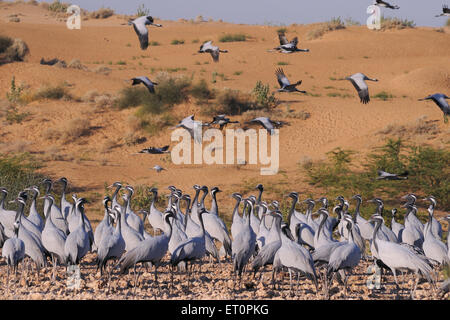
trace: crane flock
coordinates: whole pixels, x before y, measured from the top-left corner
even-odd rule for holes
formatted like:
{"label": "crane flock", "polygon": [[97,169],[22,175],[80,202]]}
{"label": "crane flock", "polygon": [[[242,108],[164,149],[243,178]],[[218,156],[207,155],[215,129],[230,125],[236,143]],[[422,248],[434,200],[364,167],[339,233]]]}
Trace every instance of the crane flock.
{"label": "crane flock", "polygon": [[[287,205],[287,215],[283,215],[278,200],[267,202],[263,199],[264,186],[257,184],[258,195],[245,197],[239,193],[231,194],[236,203],[231,213],[231,226],[227,227],[220,212],[216,194],[222,191],[217,187],[193,185],[194,197],[173,186],[169,186],[169,193],[166,207],[157,208],[158,188],[149,188],[150,207],[142,209],[143,219],[132,210],[134,187],[117,182],[112,184],[113,193],[104,197],[102,203],[104,210],[103,218],[93,230],[84,206],[90,203],[87,199],[73,194],[72,202],[65,199],[68,180],[61,177],[62,195],[51,195],[53,184],[49,179],[44,180],[45,195],[38,198],[39,186],[28,187],[9,203],[18,206],[15,210],[5,209],[7,187],[0,188],[0,220],[3,257],[8,268],[6,287],[10,290],[10,272],[16,277],[18,266],[22,265],[20,274],[32,267],[37,282],[46,277],[40,273],[51,268],[48,276],[55,282],[58,268],[74,266],[85,269],[83,261],[88,253],[96,254],[97,271],[106,283],[109,292],[113,273],[119,277],[134,270],[134,292],[138,285],[142,266],[155,269],[153,285],[159,292],[158,267],[168,268],[171,275],[170,287],[173,291],[175,274],[186,275],[186,290],[190,291],[192,275],[207,261],[217,269],[230,262],[234,276],[232,292],[237,293],[250,288],[248,281],[241,282],[247,273],[250,280],[270,285],[263,277],[263,271],[272,268],[272,290],[280,290],[280,274],[289,273],[289,295],[294,296],[301,285],[311,282],[318,298],[330,298],[331,289],[335,282],[342,286],[345,298],[355,268],[365,262],[373,262],[384,274],[391,273],[399,291],[408,284],[398,281],[398,273],[412,273],[415,277],[409,292],[413,299],[421,278],[430,284],[430,295],[444,294],[445,288],[439,289],[440,276],[439,272],[450,265],[450,251],[443,239],[444,234],[441,222],[433,215],[438,200],[431,195],[421,200],[429,204],[427,221],[424,225],[417,216],[416,195],[409,194],[402,198],[406,210],[403,225],[396,221],[400,214],[399,209],[393,208],[391,228],[385,224],[386,216],[383,199],[375,198],[367,201],[375,204],[376,208],[368,220],[361,216],[362,196],[358,194],[348,200],[341,196],[336,198],[336,204],[332,209],[326,196],[316,200],[308,198],[302,202],[307,205],[305,213],[297,210],[299,194],[293,191],[285,196],[293,201]],[[52,212],[62,212],[54,197],[61,196],[60,203],[70,207],[66,215],[61,215],[61,224],[56,226]],[[24,213],[28,199],[28,193],[34,193],[28,215]],[[29,219],[35,214],[45,222],[40,226]],[[44,200],[43,212],[38,211],[37,200]],[[205,198],[211,194],[211,207],[207,208]],[[349,212],[350,204],[355,201],[354,213]],[[294,290],[293,279],[297,275],[297,289]],[[147,221],[151,228],[143,227]],[[449,215],[440,221],[450,219]]]}

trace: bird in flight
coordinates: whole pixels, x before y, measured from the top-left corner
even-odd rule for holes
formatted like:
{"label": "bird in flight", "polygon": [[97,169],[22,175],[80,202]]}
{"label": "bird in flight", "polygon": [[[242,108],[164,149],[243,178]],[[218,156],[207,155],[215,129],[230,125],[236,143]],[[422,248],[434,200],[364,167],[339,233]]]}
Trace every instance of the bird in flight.
{"label": "bird in flight", "polygon": [[153,169],[159,173],[164,170],[168,170],[167,169],[160,167],[162,166],[156,165],[151,169]]}
{"label": "bird in flight", "polygon": [[282,68],[278,68],[277,70],[276,68],[275,74],[277,77],[278,82],[280,86],[280,89],[277,89],[277,92],[297,92],[306,93],[306,91],[302,91],[297,89],[296,87],[302,83],[302,79],[292,85],[286,76]]}
{"label": "bird in flight", "polygon": [[365,81],[366,80],[373,81],[377,82],[379,80],[369,78],[365,75],[361,73],[357,73],[345,78],[347,80],[351,81],[351,82],[357,91],[361,101],[363,104],[367,104],[370,100],[369,92],[368,87]]}
{"label": "bird in flight", "polygon": [[419,99],[419,101],[431,100],[436,103],[436,105],[440,108],[444,115],[444,123],[448,123],[448,118],[446,117],[450,116],[450,107],[446,99],[450,99],[450,97],[449,97],[444,94],[440,93],[435,93],[437,94],[430,95],[422,99]]}
{"label": "bird in flight", "polygon": [[307,49],[300,49],[297,47],[298,43],[298,37],[293,38],[290,42],[287,39],[284,33],[280,32],[278,34],[280,45],[274,49],[279,51],[283,53],[304,52],[308,52],[311,50]]}
{"label": "bird in flight", "polygon": [[214,46],[212,45],[212,41],[208,41],[204,43],[203,43],[200,48],[198,52],[201,53],[210,53],[212,57],[214,62],[218,62],[219,60],[219,55],[222,51],[222,53],[226,53],[229,51],[227,50],[220,50],[218,46]]}
{"label": "bird in flight", "polygon": [[257,117],[245,123],[251,124],[252,123],[256,123],[262,125],[272,136],[275,132],[275,128],[277,128],[281,127],[286,124],[287,124],[287,122],[279,121],[274,121],[267,117]]}
{"label": "bird in flight", "polygon": [[222,130],[227,124],[232,123],[239,123],[239,121],[232,121],[225,115],[218,115],[213,117],[213,121],[212,121],[208,124],[217,124],[220,126],[220,130]]}
{"label": "bird in flight", "polygon": [[377,173],[378,175],[377,180],[404,180],[408,179],[408,171],[405,171],[405,172],[401,174],[397,174],[389,173],[385,171],[381,170],[378,170]]}
{"label": "bird in flight", "polygon": [[155,93],[155,91],[154,86],[158,84],[156,82],[152,82],[149,78],[144,76],[139,76],[141,77],[136,77],[131,79],[132,81],[132,85],[143,84],[146,86],[150,93]]}
{"label": "bird in flight", "polygon": [[444,5],[442,9],[442,13],[438,15],[435,16],[437,17],[446,16],[450,17],[450,10],[447,5]]}
{"label": "bird in flight", "polygon": [[374,5],[391,9],[399,9],[400,7],[396,5],[392,5],[382,0],[375,0],[374,3]]}
{"label": "bird in flight", "polygon": [[128,21],[128,25],[133,25],[133,27],[138,37],[140,44],[140,46],[142,50],[146,50],[148,46],[149,41],[148,40],[148,31],[146,27],[146,25],[152,25],[157,27],[161,27],[163,26],[159,24],[155,24],[153,18],[150,16],[142,16],[132,20]]}
{"label": "bird in flight", "polygon": [[167,145],[163,147],[153,147],[145,148],[138,152],[139,153],[155,154],[159,154],[168,153],[171,151],[168,151],[169,145]]}

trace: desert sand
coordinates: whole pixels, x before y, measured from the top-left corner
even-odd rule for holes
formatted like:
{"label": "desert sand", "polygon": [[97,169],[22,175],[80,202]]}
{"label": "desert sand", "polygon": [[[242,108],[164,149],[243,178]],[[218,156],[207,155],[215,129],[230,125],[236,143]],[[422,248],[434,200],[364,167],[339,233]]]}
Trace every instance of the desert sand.
{"label": "desert sand", "polygon": [[[267,51],[278,45],[277,26],[231,24],[217,21],[197,23],[155,20],[164,28],[149,27],[150,40],[161,44],[141,51],[135,32],[122,17],[115,16],[102,20],[83,20],[81,30],[68,30],[64,20],[49,15],[48,11],[37,6],[0,3],[0,34],[24,40],[31,50],[25,61],[0,66],[0,97],[4,98],[9,89],[12,76],[33,91],[45,84],[56,85],[65,81],[70,84],[70,93],[79,98],[93,90],[101,94],[117,95],[120,89],[131,85],[129,79],[141,75],[154,76],[150,70],[181,68],[175,74],[193,75],[194,80],[205,79],[211,88],[228,88],[251,91],[258,80],[269,84],[273,91],[277,85],[274,72],[280,62],[288,63],[281,66],[291,80],[304,80],[300,88],[314,95],[276,93],[277,98],[284,102],[276,108],[308,112],[312,116],[305,120],[288,118],[290,125],[280,129],[280,173],[272,176],[260,176],[258,166],[212,165],[173,165],[166,155],[135,155],[142,147],[170,145],[170,128],[150,137],[146,132],[134,132],[127,120],[136,110],[128,109],[119,111],[108,108],[96,108],[89,102],[39,100],[20,107],[31,114],[21,124],[2,125],[0,129],[0,153],[6,150],[27,151],[39,157],[48,156],[49,152],[58,154],[58,158],[46,158],[42,172],[56,179],[64,175],[69,181],[69,189],[75,185],[78,193],[92,201],[85,210],[94,227],[102,218],[101,202],[107,186],[118,180],[133,185],[155,185],[167,194],[166,186],[173,185],[192,194],[194,184],[220,187],[224,192],[218,194],[220,215],[229,222],[233,203],[230,193],[240,191],[250,195],[258,182],[266,185],[265,198],[274,200],[277,191],[297,190],[303,199],[310,194],[319,195],[321,191],[309,186],[299,165],[303,159],[320,160],[326,158],[326,153],[337,147],[355,150],[362,156],[375,147],[383,144],[388,135],[379,133],[389,126],[414,127],[419,119],[436,122],[437,132],[406,136],[408,142],[448,148],[450,126],[443,123],[441,111],[431,102],[418,102],[419,98],[438,92],[448,93],[450,88],[450,30],[447,26],[442,33],[427,27],[400,30],[370,31],[364,26],[354,26],[328,33],[319,39],[307,41],[305,36],[315,25],[291,25],[286,27],[288,39],[298,35],[301,48],[309,48],[310,52],[290,55]],[[369,85],[370,94],[386,91],[395,97],[386,101],[374,99],[367,105],[361,104],[350,81],[332,80],[343,78],[357,72],[362,72],[380,81]],[[73,118],[89,119],[92,129],[90,134],[68,144],[48,138],[48,128],[63,128]],[[43,286],[30,286],[28,290],[18,289],[16,294],[2,297],[25,298],[33,293],[48,293],[50,298],[72,298],[61,283],[57,289],[47,289]],[[210,55],[197,53],[200,44],[209,39],[230,53],[220,55],[220,63],[213,63]],[[210,121],[209,117],[202,116],[193,100],[173,107],[177,120],[194,113],[199,120]],[[67,62],[79,58],[86,70],[39,65],[41,58],[51,59],[56,57]],[[218,38],[227,33],[244,33],[251,38],[244,42],[219,43]],[[187,298],[231,298],[229,291],[226,296],[214,296],[213,290],[190,294]],[[125,137],[131,133],[148,139],[142,144],[127,146]],[[214,284],[228,283],[232,266],[228,267]],[[112,70],[109,76],[93,72],[96,67],[105,65]],[[263,298],[286,297],[288,290],[283,293],[263,293]],[[142,298],[145,292],[155,293],[147,285],[138,289],[137,297]],[[225,75],[224,80],[218,77],[216,83],[211,83],[213,71]],[[168,169],[159,174],[151,169],[156,163]],[[9,22],[8,16],[20,13],[20,23]],[[362,283],[361,295],[355,294],[349,297],[358,298],[369,294]],[[180,298],[180,293],[170,296],[166,289],[159,297]],[[114,298],[130,297],[119,290],[114,293]],[[183,45],[170,45],[173,39],[184,39]],[[235,298],[253,298],[250,290]],[[346,97],[328,97],[330,92],[339,92]],[[430,294],[418,291],[418,297],[431,299]],[[374,298],[390,298],[396,295],[391,292]],[[95,298],[96,289],[84,298]],[[314,290],[300,297],[314,297]],[[152,279],[152,275],[147,273],[142,279]],[[118,284],[126,289],[129,283]],[[420,291],[429,285],[419,285]],[[205,286],[214,287],[209,281]]]}

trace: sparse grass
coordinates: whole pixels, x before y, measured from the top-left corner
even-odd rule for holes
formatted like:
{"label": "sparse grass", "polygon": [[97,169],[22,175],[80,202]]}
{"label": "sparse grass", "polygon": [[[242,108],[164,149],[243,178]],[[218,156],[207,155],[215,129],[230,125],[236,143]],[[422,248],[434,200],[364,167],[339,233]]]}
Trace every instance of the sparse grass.
{"label": "sparse grass", "polygon": [[237,33],[239,34],[226,34],[219,37],[219,42],[241,42],[246,41],[248,37],[247,35],[242,33]]}
{"label": "sparse grass", "polygon": [[46,85],[42,87],[34,94],[33,99],[36,100],[44,99],[61,100],[73,100],[74,98],[69,92],[68,88],[63,84],[59,84],[55,86],[47,85]]}
{"label": "sparse grass", "polygon": [[447,18],[446,25],[447,27],[450,26],[450,17],[448,20]]}
{"label": "sparse grass", "polygon": [[160,43],[156,41],[150,41],[149,44],[149,46],[160,46]]}
{"label": "sparse grass", "polygon": [[87,70],[87,67],[83,65],[79,59],[73,59],[72,62],[71,60],[67,66],[69,68],[77,69],[82,70]]}
{"label": "sparse grass", "polygon": [[400,19],[396,17],[386,17],[382,16],[381,19],[381,30],[393,29],[397,29],[414,28],[416,26],[414,21],[405,19]]}
{"label": "sparse grass", "polygon": [[345,24],[340,17],[336,18],[333,18],[332,20],[320,24],[314,29],[309,32],[308,33],[306,38],[309,40],[312,40],[320,38],[326,33],[336,30],[345,29]]}
{"label": "sparse grass", "polygon": [[[450,206],[450,151],[445,149],[437,149],[426,146],[405,145],[400,139],[395,140],[389,139],[386,144],[373,150],[362,162],[362,170],[355,169],[352,158],[355,152],[348,150],[336,149],[328,153],[329,158],[328,162],[316,163],[303,168],[308,174],[310,184],[323,188],[330,198],[341,194],[348,198],[358,193],[368,200],[374,197],[388,198],[390,202],[399,204],[400,197],[408,192],[413,192],[419,196],[434,195],[438,200],[438,207],[444,210],[449,210]],[[409,172],[408,179],[399,181],[391,181],[375,180],[379,169],[394,173]]]}
{"label": "sparse grass", "polygon": [[276,63],[278,64],[276,65],[282,66],[289,65],[289,63],[288,62],[280,61]]}
{"label": "sparse grass", "polygon": [[172,40],[170,44],[173,45],[180,45],[185,43],[185,41],[181,39],[176,39]]}
{"label": "sparse grass", "polygon": [[120,60],[116,62],[116,65],[126,65],[127,64],[126,61]]}
{"label": "sparse grass", "polygon": [[379,99],[385,101],[389,100],[394,98],[395,96],[387,92],[383,91],[382,92],[375,94],[377,95],[372,96],[372,98],[377,99]]}
{"label": "sparse grass", "polygon": [[142,4],[138,6],[136,14],[138,17],[142,16],[146,16],[150,15],[150,9],[146,8],[144,4]]}
{"label": "sparse grass", "polygon": [[345,21],[345,26],[360,26],[361,24],[361,23],[357,21],[352,18],[346,18]]}
{"label": "sparse grass", "polygon": [[112,69],[108,67],[104,66],[99,66],[92,70],[96,73],[102,74],[105,75],[109,75],[112,71]]}
{"label": "sparse grass", "polygon": [[242,71],[236,71],[232,74],[238,76],[242,74],[244,72]]}
{"label": "sparse grass", "polygon": [[275,31],[278,33],[283,33],[281,34],[287,33],[287,28],[286,27],[282,27],[280,28],[279,28]]}
{"label": "sparse grass", "polygon": [[113,10],[109,8],[99,8],[101,9],[91,12],[90,11],[89,17],[93,19],[105,19],[110,17],[114,15],[114,10]]}
{"label": "sparse grass", "polygon": [[0,36],[0,65],[17,61],[24,61],[25,56],[29,54],[29,49],[26,43],[19,38],[13,39],[9,37],[4,36]]}

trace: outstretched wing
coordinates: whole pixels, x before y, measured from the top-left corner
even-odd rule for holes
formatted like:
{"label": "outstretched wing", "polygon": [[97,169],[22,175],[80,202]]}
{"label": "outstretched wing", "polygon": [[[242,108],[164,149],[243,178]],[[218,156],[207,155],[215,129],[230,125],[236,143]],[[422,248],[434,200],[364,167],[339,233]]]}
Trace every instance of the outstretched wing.
{"label": "outstretched wing", "polygon": [[142,83],[146,86],[150,93],[155,93],[154,85],[156,85],[156,83],[154,83],[149,79],[146,77],[135,77],[137,78],[132,78],[133,83],[132,83],[133,85],[137,84]]}
{"label": "outstretched wing", "polygon": [[295,48],[297,46],[298,42],[298,37],[297,37],[293,38],[294,39],[290,42]]}
{"label": "outstretched wing", "polygon": [[140,42],[140,46],[142,50],[146,50],[148,46],[148,31],[145,25],[146,24],[143,24],[132,22],[134,30],[138,36],[139,42]]}
{"label": "outstretched wing", "polygon": [[208,41],[204,43],[203,43],[200,47],[199,51],[203,51],[203,53],[206,49],[211,48],[212,44],[212,41]]}
{"label": "outstretched wing", "polygon": [[350,80],[353,85],[357,91],[361,101],[363,104],[367,104],[370,100],[369,91],[368,92],[368,87],[364,80],[361,78],[348,77],[347,80]]}
{"label": "outstretched wing", "polygon": [[278,82],[281,88],[285,88],[287,86],[291,85],[290,82],[284,73],[283,69],[282,68],[278,68],[277,70],[276,68],[275,74],[277,77]]}
{"label": "outstretched wing", "polygon": [[284,45],[288,43],[289,43],[284,33],[278,33],[280,44],[280,45]]}
{"label": "outstretched wing", "polygon": [[219,60],[219,51],[218,49],[216,50],[210,50],[210,53],[212,57],[214,62],[218,62]]}

